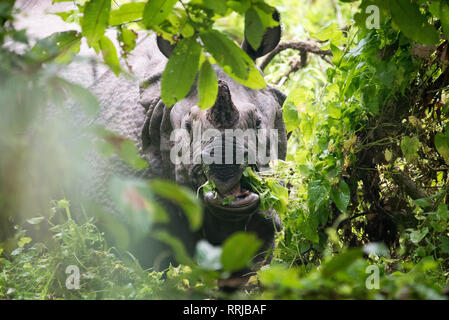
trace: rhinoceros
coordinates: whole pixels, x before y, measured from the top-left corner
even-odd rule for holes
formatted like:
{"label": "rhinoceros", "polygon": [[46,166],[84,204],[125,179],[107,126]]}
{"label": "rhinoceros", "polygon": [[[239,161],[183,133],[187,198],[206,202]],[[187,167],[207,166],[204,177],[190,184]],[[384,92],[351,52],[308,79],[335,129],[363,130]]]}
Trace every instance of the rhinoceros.
{"label": "rhinoceros", "polygon": [[[286,95],[272,87],[257,90],[246,87],[228,76],[221,68],[214,66],[218,80],[218,93],[214,106],[202,111],[198,106],[197,88],[196,83],[185,98],[168,108],[161,99],[161,76],[173,48],[169,43],[153,34],[139,33],[138,43],[128,62],[138,80],[116,75],[101,64],[79,62],[73,63],[62,71],[63,76],[86,87],[98,97],[102,108],[94,122],[134,142],[142,156],[149,164],[148,169],[137,172],[118,160],[110,160],[95,156],[89,161],[95,172],[85,183],[89,194],[109,210],[117,211],[105,187],[113,175],[136,176],[147,179],[156,178],[169,179],[196,192],[207,180],[214,182],[217,192],[200,192],[204,206],[204,220],[201,229],[193,234],[190,230],[187,219],[179,208],[169,203],[163,203],[170,216],[170,223],[155,227],[166,229],[182,240],[188,253],[193,255],[197,242],[203,238],[213,245],[220,245],[231,235],[239,231],[254,232],[264,243],[253,262],[260,263],[267,259],[265,253],[273,247],[275,232],[282,227],[277,212],[259,210],[260,197],[257,193],[241,185],[242,175],[246,167],[250,165],[256,170],[265,170],[269,165],[256,160],[251,163],[247,162],[248,154],[255,151],[246,140],[226,139],[226,130],[274,130],[277,134],[276,158],[284,160],[286,156],[287,134],[282,114],[282,106]],[[194,129],[203,133],[211,129],[218,134],[200,142],[195,148],[193,139],[189,143],[190,156],[195,157],[194,153],[204,154],[210,151],[212,146],[221,145],[225,148],[230,143],[233,155],[240,149],[243,153],[243,162],[203,161],[173,162],[173,149],[179,141],[173,138],[173,132],[181,130],[192,137]],[[27,27],[31,34],[37,38],[45,36],[51,32],[77,29],[76,25],[64,24],[59,17],[48,15],[44,9],[48,7],[50,1],[25,1],[28,17],[18,21],[19,26]],[[157,259],[160,267],[176,262],[170,255],[161,260],[161,252],[167,249],[163,244],[156,242],[149,236],[136,250],[137,256],[144,265],[153,265]],[[241,46],[253,60],[257,59],[274,49],[280,40],[281,32],[280,26],[267,29],[259,49],[254,51],[245,39]],[[96,56],[84,43],[79,55],[90,57]],[[57,4],[60,9],[68,9],[71,4]],[[239,276],[249,270],[238,271]],[[233,199],[224,204],[226,198]],[[84,119],[79,123],[92,121]],[[39,28],[44,23],[46,28]],[[275,18],[280,19],[276,12]]]}

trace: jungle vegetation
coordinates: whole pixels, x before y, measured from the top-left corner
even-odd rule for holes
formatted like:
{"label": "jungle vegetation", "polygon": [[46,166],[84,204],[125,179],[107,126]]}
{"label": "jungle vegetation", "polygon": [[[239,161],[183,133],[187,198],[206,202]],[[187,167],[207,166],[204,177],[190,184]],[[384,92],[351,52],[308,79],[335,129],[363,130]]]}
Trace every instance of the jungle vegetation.
{"label": "jungle vegetation", "polygon": [[[57,13],[63,20],[80,25],[79,32],[62,32],[37,42],[27,36],[27,30],[16,30],[13,22],[18,12],[14,7],[14,0],[0,2],[0,299],[202,299],[206,298],[285,299],[447,299],[449,292],[449,176],[449,3],[445,0],[339,0],[153,0],[145,1],[107,0],[77,0],[77,10]],[[101,230],[96,223],[105,216],[90,208],[75,217],[71,207],[81,207],[76,199],[67,198],[62,190],[56,199],[51,189],[64,190],[72,170],[70,153],[57,143],[66,126],[56,122],[50,132],[36,121],[48,104],[63,110],[66,99],[78,101],[87,115],[94,116],[99,104],[89,91],[58,76],[58,70],[75,58],[82,41],[86,41],[116,74],[133,72],[121,66],[119,61],[132,54],[138,29],[156,32],[191,55],[172,55],[162,79],[162,99],[168,106],[186,96],[197,74],[208,79],[199,90],[200,106],[208,109],[215,100],[217,86],[209,66],[216,63],[235,79],[250,87],[276,86],[288,95],[283,107],[284,120],[290,133],[287,161],[275,163],[269,173],[251,178],[264,192],[263,201],[266,206],[275,206],[280,213],[284,228],[276,237],[277,244],[271,264],[261,268],[244,288],[231,294],[218,290],[217,281],[248,262],[258,247],[253,235],[240,233],[232,237],[219,249],[202,242],[194,258],[187,257],[176,235],[160,235],[173,249],[182,263],[163,272],[143,269],[126,244],[131,236],[113,219]],[[275,53],[257,61],[266,76],[261,78],[252,60],[238,47],[246,24],[248,42],[257,47],[264,29],[277,24],[272,18],[273,7],[280,12],[283,31],[282,41]],[[169,187],[171,199],[182,203],[193,226],[201,222],[201,210],[195,195],[172,184],[152,181],[134,185],[140,196],[150,201]],[[117,155],[136,168],[146,166],[125,139],[116,139],[96,128],[102,144],[96,145],[106,156]],[[81,271],[80,290],[67,290],[67,265],[78,265]],[[152,214],[135,213],[130,203],[122,203],[138,228],[143,225],[151,227]],[[104,32],[115,29],[121,45],[118,51]],[[171,73],[170,68],[181,63],[190,64],[183,72]],[[8,45],[11,41],[22,44],[19,52]],[[35,144],[35,135],[46,138]],[[200,36],[202,44],[191,40]]]}

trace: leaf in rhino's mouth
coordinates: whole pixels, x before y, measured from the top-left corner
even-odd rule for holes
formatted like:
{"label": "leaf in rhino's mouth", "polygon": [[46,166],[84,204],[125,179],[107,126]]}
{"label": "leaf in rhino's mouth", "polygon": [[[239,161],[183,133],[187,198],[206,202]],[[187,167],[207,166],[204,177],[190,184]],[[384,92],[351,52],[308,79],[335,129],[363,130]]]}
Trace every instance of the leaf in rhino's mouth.
{"label": "leaf in rhino's mouth", "polygon": [[283,186],[274,178],[266,177],[261,176],[258,172],[253,171],[252,167],[247,167],[243,173],[240,183],[235,191],[227,195],[220,195],[213,181],[206,181],[206,183],[199,187],[198,192],[202,189],[206,203],[211,204],[215,207],[220,207],[221,209],[238,210],[245,211],[245,209],[250,209],[259,208],[263,210],[273,209],[280,213],[285,212],[288,202],[288,190]]}

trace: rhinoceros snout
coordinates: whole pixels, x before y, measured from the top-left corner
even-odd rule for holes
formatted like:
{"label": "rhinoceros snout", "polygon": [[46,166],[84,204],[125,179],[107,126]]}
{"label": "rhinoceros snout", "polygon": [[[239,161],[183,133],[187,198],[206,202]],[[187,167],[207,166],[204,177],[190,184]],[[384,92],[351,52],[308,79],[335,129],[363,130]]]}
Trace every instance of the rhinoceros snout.
{"label": "rhinoceros snout", "polygon": [[239,192],[240,181],[245,167],[241,165],[231,164],[211,164],[208,168],[209,174],[209,178],[213,180],[219,193],[223,195]]}

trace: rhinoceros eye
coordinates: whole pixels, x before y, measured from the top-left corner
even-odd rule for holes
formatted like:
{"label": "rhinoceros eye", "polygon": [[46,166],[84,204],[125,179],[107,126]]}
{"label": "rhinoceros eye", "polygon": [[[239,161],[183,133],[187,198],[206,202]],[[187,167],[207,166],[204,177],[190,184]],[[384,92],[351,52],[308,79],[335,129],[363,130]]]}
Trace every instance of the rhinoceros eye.
{"label": "rhinoceros eye", "polygon": [[256,123],[256,129],[260,129],[262,122],[263,121],[259,118],[257,118],[256,121],[255,125]]}
{"label": "rhinoceros eye", "polygon": [[186,129],[190,132],[191,130],[191,122],[190,121],[186,121],[185,124]]}

